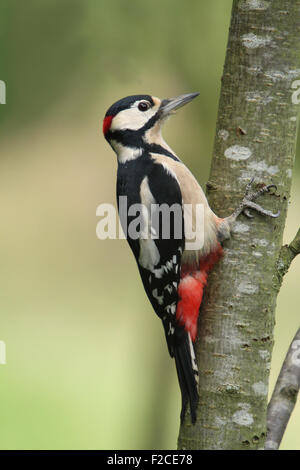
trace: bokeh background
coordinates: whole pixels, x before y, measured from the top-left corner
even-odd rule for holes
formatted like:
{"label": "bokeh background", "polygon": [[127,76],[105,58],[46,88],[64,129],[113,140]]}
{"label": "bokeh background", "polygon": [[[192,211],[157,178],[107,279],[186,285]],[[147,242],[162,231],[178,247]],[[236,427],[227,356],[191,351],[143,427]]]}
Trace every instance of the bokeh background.
{"label": "bokeh background", "polygon": [[[165,137],[203,184],[207,181],[212,151],[219,92],[230,16],[231,0],[183,1],[97,0],[0,0],[0,79],[7,83],[7,105],[0,105],[0,212],[1,216],[0,323],[0,340],[6,341],[7,365],[0,365],[0,448],[5,449],[142,449],[176,448],[179,420],[180,399],[174,364],[168,356],[161,324],[155,316],[143,291],[134,260],[125,240],[97,240],[95,232],[97,222],[96,207],[103,202],[115,203],[116,158],[101,135],[101,123],[106,109],[116,100],[129,94],[148,93],[163,97],[175,96],[184,92],[201,91],[199,99],[182,110],[166,126]],[[285,279],[278,301],[274,351],[271,370],[271,390],[289,344],[299,324],[299,289],[300,259],[296,259]],[[292,196],[285,235],[286,242],[295,234],[299,224],[300,190],[300,165],[295,165]],[[300,449],[300,407],[298,403],[285,435],[282,449]]]}

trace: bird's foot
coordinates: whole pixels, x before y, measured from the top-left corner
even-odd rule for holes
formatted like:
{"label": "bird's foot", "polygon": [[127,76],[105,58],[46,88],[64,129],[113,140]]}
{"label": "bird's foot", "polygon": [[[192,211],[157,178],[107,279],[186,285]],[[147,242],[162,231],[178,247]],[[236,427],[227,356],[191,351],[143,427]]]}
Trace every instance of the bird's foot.
{"label": "bird's foot", "polygon": [[262,215],[274,218],[277,218],[280,214],[280,212],[274,213],[271,211],[265,209],[256,203],[254,201],[261,195],[265,193],[271,193],[272,188],[274,190],[273,195],[277,189],[276,185],[272,184],[268,185],[263,185],[258,191],[250,192],[253,184],[254,178],[253,178],[246,187],[245,193],[243,199],[239,205],[231,215],[223,219],[220,225],[220,231],[223,236],[221,235],[222,240],[229,238],[231,229],[238,216],[242,213],[249,218],[255,217],[251,214],[250,209],[254,210]]}
{"label": "bird's foot", "polygon": [[249,209],[252,209],[261,214],[265,216],[268,216],[273,218],[277,218],[280,214],[280,212],[274,213],[271,211],[265,209],[256,203],[254,201],[261,195],[265,193],[270,193],[272,189],[276,192],[277,187],[273,184],[263,186],[258,190],[254,192],[250,192],[253,184],[254,178],[250,181],[246,187],[245,194],[240,204],[230,216],[225,219],[231,225],[237,218],[242,212],[249,218],[255,217],[250,213]]}

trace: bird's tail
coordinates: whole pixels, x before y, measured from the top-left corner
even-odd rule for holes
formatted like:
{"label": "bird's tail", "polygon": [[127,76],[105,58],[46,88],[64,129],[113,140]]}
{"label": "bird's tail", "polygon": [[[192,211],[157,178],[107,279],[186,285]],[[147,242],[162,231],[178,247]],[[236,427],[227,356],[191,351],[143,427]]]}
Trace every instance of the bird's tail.
{"label": "bird's tail", "polygon": [[199,398],[197,387],[198,385],[198,369],[195,360],[195,355],[193,345],[190,334],[183,329],[180,332],[180,338],[177,337],[174,349],[174,354],[178,378],[181,391],[182,401],[181,418],[181,422],[183,422],[188,402],[190,405],[191,418],[193,425],[196,421],[196,415]]}

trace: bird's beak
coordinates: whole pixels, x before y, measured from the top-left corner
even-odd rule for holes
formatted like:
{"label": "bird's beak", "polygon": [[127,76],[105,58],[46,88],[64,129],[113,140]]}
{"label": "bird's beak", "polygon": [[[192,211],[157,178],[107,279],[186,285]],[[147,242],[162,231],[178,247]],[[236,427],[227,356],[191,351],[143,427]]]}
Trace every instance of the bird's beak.
{"label": "bird's beak", "polygon": [[160,107],[160,109],[161,117],[165,117],[171,113],[172,112],[188,103],[193,99],[199,95],[199,93],[187,93],[189,94],[184,94],[179,96],[175,98],[167,99],[162,100]]}

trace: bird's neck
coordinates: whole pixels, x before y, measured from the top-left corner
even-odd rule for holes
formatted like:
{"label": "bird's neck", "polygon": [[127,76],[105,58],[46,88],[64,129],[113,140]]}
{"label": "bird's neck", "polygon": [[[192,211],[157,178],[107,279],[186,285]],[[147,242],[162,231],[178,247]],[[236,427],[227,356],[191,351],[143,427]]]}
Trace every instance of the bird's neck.
{"label": "bird's neck", "polygon": [[127,161],[134,160],[138,158],[142,155],[143,151],[142,147],[135,147],[129,146],[124,143],[121,143],[117,141],[111,139],[110,143],[117,156],[119,163],[126,163]]}
{"label": "bird's neck", "polygon": [[134,133],[131,131],[127,131],[117,134],[114,140],[114,135],[110,140],[110,144],[117,155],[119,163],[126,163],[127,161],[134,160],[145,154],[154,153],[163,154],[177,160],[179,160],[175,153],[164,140],[161,133],[161,129],[159,125],[156,125],[142,134],[138,132]]}
{"label": "bird's neck", "polygon": [[153,153],[163,153],[166,155],[170,154],[169,155],[177,159],[178,159],[177,155],[175,153],[165,141],[161,133],[161,127],[158,123],[157,125],[153,127],[146,132],[143,137],[143,140]]}

